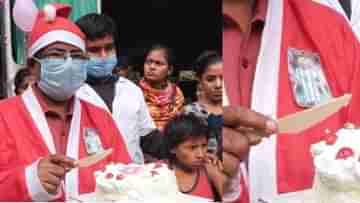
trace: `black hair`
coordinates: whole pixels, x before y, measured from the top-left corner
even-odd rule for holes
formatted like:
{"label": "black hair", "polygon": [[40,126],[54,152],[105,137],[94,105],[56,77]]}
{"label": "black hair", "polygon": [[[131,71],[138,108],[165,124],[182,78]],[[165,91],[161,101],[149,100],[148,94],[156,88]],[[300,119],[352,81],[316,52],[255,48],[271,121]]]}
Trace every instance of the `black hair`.
{"label": "black hair", "polygon": [[81,18],[76,21],[76,24],[86,36],[87,40],[91,41],[103,38],[109,35],[113,37],[115,41],[116,38],[117,40],[117,29],[116,24],[112,18],[105,14],[91,13],[81,17]]}
{"label": "black hair", "polygon": [[180,114],[176,116],[170,121],[168,123],[165,127],[163,132],[164,136],[164,141],[163,139],[164,145],[165,155],[170,161],[174,161],[175,157],[170,151],[174,149],[180,144],[191,138],[197,138],[205,136],[209,140],[209,129],[205,120],[199,117],[192,113],[188,114]]}
{"label": "black hair", "polygon": [[199,78],[203,77],[202,76],[207,70],[210,65],[213,65],[222,62],[222,57],[215,51],[204,51],[197,59],[195,64],[195,68],[196,76]]}
{"label": "black hair", "polygon": [[150,52],[157,50],[164,50],[165,52],[165,57],[169,66],[173,66],[175,63],[175,58],[173,52],[173,50],[169,47],[165,45],[160,43],[155,43],[157,44],[154,44],[146,50],[143,58],[144,62],[143,60],[144,63],[147,56],[148,56]]}
{"label": "black hair", "polygon": [[30,69],[26,68],[22,68],[24,69],[20,69],[16,74],[14,80],[15,89],[15,93],[17,94],[20,92],[18,92],[21,85],[24,81],[26,77],[30,76],[31,74],[31,73]]}
{"label": "black hair", "polygon": [[90,13],[88,14],[83,16],[76,21],[76,24],[85,35],[87,40],[92,41],[104,38],[105,37],[110,36],[113,38],[115,46],[116,56],[119,59],[121,56],[121,49],[119,43],[119,39],[117,26],[114,20],[109,16],[103,13],[102,14],[94,13]]}

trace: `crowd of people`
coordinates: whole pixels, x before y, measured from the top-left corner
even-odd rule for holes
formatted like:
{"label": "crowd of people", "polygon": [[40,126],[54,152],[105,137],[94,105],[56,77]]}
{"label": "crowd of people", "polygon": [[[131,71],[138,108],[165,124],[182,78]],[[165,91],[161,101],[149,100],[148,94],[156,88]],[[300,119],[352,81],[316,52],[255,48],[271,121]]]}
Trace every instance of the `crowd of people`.
{"label": "crowd of people", "polygon": [[[169,79],[175,68],[173,50],[164,44],[156,43],[147,49],[142,59],[142,78],[135,82],[127,78],[128,69],[122,65],[118,57],[117,28],[115,23],[108,15],[92,13],[85,15],[75,22],[68,20],[72,8],[64,4],[49,4],[57,12],[55,17],[43,11],[38,16],[28,38],[26,67],[18,72],[15,79],[15,96],[0,102],[0,133],[2,137],[0,144],[0,190],[4,191],[11,186],[18,189],[0,194],[0,201],[58,201],[82,194],[94,192],[95,184],[93,173],[111,162],[132,163],[142,164],[162,160],[175,172],[180,192],[229,203],[260,203],[286,200],[286,194],[312,189],[314,168],[310,150],[311,145],[320,141],[328,131],[334,132],[348,122],[359,125],[360,95],[357,86],[360,77],[359,44],[357,22],[358,2],[349,0],[224,0],[222,8],[223,18],[223,54],[209,49],[200,54],[194,63],[197,81],[197,100],[188,104],[180,87]],[[278,132],[277,119],[314,106],[347,93],[352,94],[352,100],[348,106],[297,136]],[[77,168],[74,161],[107,148],[114,149],[111,156],[88,168]]]}
{"label": "crowd of people", "polygon": [[[17,189],[0,194],[0,201],[61,201],[84,194],[94,192],[95,188],[94,172],[113,162],[142,164],[160,160],[167,162],[176,175],[180,191],[184,193],[211,199],[221,201],[228,178],[221,161],[221,148],[223,69],[221,56],[215,51],[205,51],[194,64],[198,78],[200,90],[198,101],[186,107],[184,96],[180,87],[169,79],[174,69],[174,57],[171,49],[163,44],[154,44],[146,52],[143,58],[143,78],[137,83],[126,78],[126,67],[122,66],[118,57],[117,36],[119,32],[114,21],[105,14],[90,13],[73,22],[67,18],[71,13],[71,6],[64,4],[49,4],[39,13],[33,27],[27,38],[27,60],[26,67],[18,71],[15,78],[15,95],[0,102],[0,131],[3,136],[0,145],[0,190],[4,191],[11,186]],[[112,154],[107,158],[87,168],[78,168],[74,161],[109,148],[113,149]],[[55,16],[48,11],[55,10]]]}

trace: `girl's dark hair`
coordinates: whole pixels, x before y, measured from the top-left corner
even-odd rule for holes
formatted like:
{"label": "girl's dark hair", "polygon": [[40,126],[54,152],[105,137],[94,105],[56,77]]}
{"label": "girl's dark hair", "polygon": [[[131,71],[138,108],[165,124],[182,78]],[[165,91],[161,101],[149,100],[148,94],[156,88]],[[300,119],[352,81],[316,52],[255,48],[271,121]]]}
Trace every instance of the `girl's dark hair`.
{"label": "girl's dark hair", "polygon": [[205,136],[208,140],[209,136],[209,129],[207,125],[206,121],[196,116],[192,113],[187,114],[179,114],[167,124],[163,131],[164,135],[164,139],[163,141],[166,159],[167,157],[170,161],[175,159],[174,155],[170,151],[175,148],[180,144],[191,138],[197,138]]}
{"label": "girl's dark hair", "polygon": [[175,63],[175,58],[173,52],[173,50],[169,47],[163,44],[157,43],[155,44],[154,44],[146,50],[143,59],[145,63],[145,59],[149,54],[149,53],[155,50],[164,50],[165,52],[165,57],[169,65],[169,66],[173,66]]}
{"label": "girl's dark hair", "polygon": [[204,51],[197,59],[195,65],[196,76],[199,78],[204,74],[210,65],[216,64],[222,62],[222,57],[215,51]]}

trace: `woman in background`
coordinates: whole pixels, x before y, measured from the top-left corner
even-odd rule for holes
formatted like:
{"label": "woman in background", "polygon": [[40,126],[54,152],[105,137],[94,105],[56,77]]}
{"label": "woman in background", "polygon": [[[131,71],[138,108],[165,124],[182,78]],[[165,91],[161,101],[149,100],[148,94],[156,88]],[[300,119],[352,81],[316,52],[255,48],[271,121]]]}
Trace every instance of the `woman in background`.
{"label": "woman in background", "polygon": [[223,64],[221,56],[217,52],[213,51],[204,51],[197,59],[195,65],[195,69],[196,75],[198,82],[198,100],[195,102],[187,106],[186,108],[196,108],[200,112],[204,114],[209,114],[222,115],[222,108],[223,70]]}
{"label": "woman in background", "polygon": [[175,117],[178,112],[182,111],[184,103],[184,97],[182,92],[178,86],[174,84],[169,81],[169,77],[173,70],[173,57],[170,49],[165,46],[160,44],[156,44],[151,47],[145,54],[144,67],[144,76],[142,80],[140,80],[139,85],[143,91],[146,102],[151,115],[158,129],[162,130],[168,121]]}

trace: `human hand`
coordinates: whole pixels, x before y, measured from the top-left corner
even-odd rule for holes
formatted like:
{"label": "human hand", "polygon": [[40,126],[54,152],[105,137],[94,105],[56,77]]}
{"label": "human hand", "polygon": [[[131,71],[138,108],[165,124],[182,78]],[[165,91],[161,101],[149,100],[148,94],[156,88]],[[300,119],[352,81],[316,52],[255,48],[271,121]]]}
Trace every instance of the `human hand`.
{"label": "human hand", "polygon": [[268,137],[272,134],[277,132],[277,122],[268,117],[244,107],[235,107],[229,106],[224,108],[224,125],[222,133],[223,133],[223,149],[224,151],[237,157],[240,161],[244,160],[247,156],[250,149],[250,146],[259,144],[264,137]]}
{"label": "human hand", "polygon": [[70,170],[75,167],[75,165],[74,160],[71,159],[63,155],[57,154],[53,154],[55,155],[49,155],[40,160],[39,164],[38,165],[38,176],[41,183],[43,187],[48,193],[52,194],[56,194],[61,183],[61,182],[64,178],[66,173]]}
{"label": "human hand", "polygon": [[224,169],[222,162],[215,154],[211,153],[207,153],[205,160],[206,165],[209,165],[210,167],[214,167],[218,169],[219,171],[223,171]]}
{"label": "human hand", "polygon": [[239,106],[237,107],[228,106],[224,108],[224,126],[232,128],[238,130],[242,132],[254,133],[262,137],[268,137],[272,134],[276,133],[278,129],[277,122],[270,118],[264,115],[247,108]]}
{"label": "human hand", "polygon": [[205,167],[207,172],[209,176],[213,181],[215,186],[221,195],[223,195],[224,191],[224,188],[227,183],[229,178],[228,178],[224,172],[224,167],[221,160],[218,159],[216,155],[209,153],[208,152],[205,161]]}

